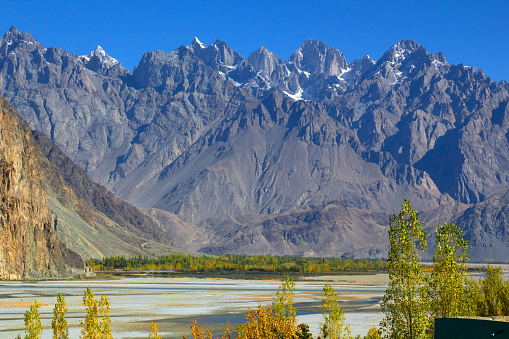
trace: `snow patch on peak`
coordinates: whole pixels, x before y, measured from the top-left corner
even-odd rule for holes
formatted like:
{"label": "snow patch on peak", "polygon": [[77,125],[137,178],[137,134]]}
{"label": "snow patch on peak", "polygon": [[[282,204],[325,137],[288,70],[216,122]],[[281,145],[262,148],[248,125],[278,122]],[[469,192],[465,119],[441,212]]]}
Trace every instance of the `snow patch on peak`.
{"label": "snow patch on peak", "polygon": [[12,26],[11,26],[9,30],[9,31],[4,34],[3,38],[9,45],[13,43],[14,42],[23,42],[29,44],[35,44],[41,47],[42,47],[31,35],[30,33],[23,33],[19,31],[16,27]]}
{"label": "snow patch on peak", "polygon": [[385,62],[389,62],[394,65],[401,65],[407,56],[409,55],[421,46],[413,40],[404,40],[390,47],[390,48],[382,57],[379,61]]}
{"label": "snow patch on peak", "polygon": [[87,61],[88,61],[95,56],[96,57],[98,57],[100,61],[108,67],[115,66],[113,65],[119,64],[119,61],[109,56],[105,51],[100,45],[98,45],[95,50],[90,52],[89,54],[85,56],[80,56]]}
{"label": "snow patch on peak", "polygon": [[287,95],[289,97],[296,101],[303,100],[305,100],[302,96],[304,92],[300,86],[299,85],[298,91],[294,94],[292,94],[286,91],[283,91],[283,93]]}
{"label": "snow patch on peak", "polygon": [[191,46],[198,46],[199,48],[203,49],[207,47],[208,46],[204,44],[196,37],[195,36],[191,43]]}
{"label": "snow patch on peak", "polygon": [[393,62],[397,63],[397,64],[401,63],[410,52],[410,51],[405,48],[404,48],[398,44],[399,45],[396,45],[392,51],[393,53]]}

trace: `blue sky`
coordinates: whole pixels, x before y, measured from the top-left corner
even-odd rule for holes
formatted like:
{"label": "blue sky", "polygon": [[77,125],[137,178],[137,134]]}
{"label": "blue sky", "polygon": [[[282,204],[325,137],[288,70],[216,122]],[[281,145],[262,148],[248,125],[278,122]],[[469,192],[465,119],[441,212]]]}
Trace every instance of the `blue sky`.
{"label": "blue sky", "polygon": [[316,1],[255,1],[168,1],[51,1],[12,1],[0,0],[2,10],[0,14],[1,31],[7,31],[12,24],[24,32],[29,32],[46,47],[54,46],[78,54],[86,54],[99,45],[131,71],[147,50],[159,50],[168,51],[190,43],[195,35],[205,44],[211,44],[216,39],[223,40],[245,57],[262,45],[273,51],[285,61],[308,37],[319,40],[342,51],[349,62],[368,54],[376,60],[392,45],[404,39],[414,39],[433,53],[442,51],[450,63],[456,64],[461,63],[482,69],[494,80],[509,80],[509,1],[495,0],[487,1],[410,1]]}

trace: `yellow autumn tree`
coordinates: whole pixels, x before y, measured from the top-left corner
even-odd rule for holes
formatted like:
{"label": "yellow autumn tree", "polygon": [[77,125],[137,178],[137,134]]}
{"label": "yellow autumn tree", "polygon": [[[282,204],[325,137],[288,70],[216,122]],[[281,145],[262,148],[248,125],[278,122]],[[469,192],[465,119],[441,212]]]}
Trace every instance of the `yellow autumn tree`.
{"label": "yellow autumn tree", "polygon": [[112,339],[109,299],[103,295],[100,302],[96,301],[90,287],[87,287],[83,300],[84,305],[87,313],[84,323],[80,322],[82,327],[81,336],[82,339]]}
{"label": "yellow autumn tree", "polygon": [[43,328],[41,324],[40,317],[39,309],[41,305],[35,300],[34,303],[30,308],[30,309],[26,311],[24,320],[25,324],[25,339],[39,339],[42,332],[43,332]]}
{"label": "yellow autumn tree", "polygon": [[69,333],[67,323],[65,316],[67,312],[67,308],[65,299],[59,292],[57,299],[57,303],[55,304],[52,323],[53,335],[53,339],[69,339]]}

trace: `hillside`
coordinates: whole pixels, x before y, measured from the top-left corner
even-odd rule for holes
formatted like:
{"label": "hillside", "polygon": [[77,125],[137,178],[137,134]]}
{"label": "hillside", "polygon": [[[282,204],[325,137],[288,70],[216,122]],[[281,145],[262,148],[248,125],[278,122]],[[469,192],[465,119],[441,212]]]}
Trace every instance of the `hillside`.
{"label": "hillside", "polygon": [[41,170],[37,160],[37,152],[31,136],[29,127],[6,101],[0,97],[0,171],[1,175],[0,188],[2,195],[0,201],[0,279],[19,279],[61,276],[67,274],[61,249],[54,233],[52,215],[47,203]]}
{"label": "hillside", "polygon": [[[153,51],[145,53],[132,73],[99,47],[86,56],[79,56],[55,47],[45,48],[28,33],[23,33],[12,27],[0,41],[0,93],[6,97],[34,129],[41,131],[96,182],[110,190],[118,197],[148,211],[158,226],[184,248],[217,253],[222,251],[372,257],[382,257],[386,239],[377,235],[389,224],[385,216],[400,210],[402,198],[409,199],[417,210],[432,216],[457,206],[472,206],[509,189],[509,90],[506,82],[496,83],[475,67],[449,64],[442,53],[431,54],[414,40],[404,40],[393,45],[376,61],[369,56],[349,63],[340,50],[313,39],[306,40],[286,62],[263,46],[245,58],[219,39],[208,47],[196,40],[169,52]],[[320,221],[319,214],[336,201],[350,212],[338,212],[331,223]],[[497,247],[504,246],[493,232],[488,232],[484,241]],[[497,251],[477,252],[478,260],[498,258]],[[162,236],[151,226],[147,230],[153,239]],[[291,234],[298,231],[302,236],[295,238],[269,234]],[[485,230],[487,220],[481,219],[477,227]],[[78,193],[85,200],[96,199],[89,195]]]}

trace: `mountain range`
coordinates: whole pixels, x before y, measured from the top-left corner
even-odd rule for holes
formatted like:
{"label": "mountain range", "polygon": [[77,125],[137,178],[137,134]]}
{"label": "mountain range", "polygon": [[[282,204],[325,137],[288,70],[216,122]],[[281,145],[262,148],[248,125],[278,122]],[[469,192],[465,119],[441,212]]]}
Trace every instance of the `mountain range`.
{"label": "mountain range", "polygon": [[[183,249],[211,253],[233,253],[361,257],[386,257],[388,244],[387,234],[388,216],[400,210],[403,197],[410,200],[421,215],[431,233],[438,223],[457,222],[470,240],[473,261],[506,261],[508,252],[505,216],[509,186],[509,83],[493,81],[476,67],[449,64],[442,53],[431,54],[414,40],[404,40],[390,47],[377,61],[367,56],[349,63],[341,51],[309,38],[285,62],[263,46],[245,58],[221,40],[207,46],[197,39],[170,52],[154,51],[145,53],[132,73],[99,47],[84,57],[54,47],[46,48],[31,36],[12,27],[0,41],[0,92],[43,139],[45,134],[63,152],[58,158],[68,157],[94,181],[145,212],[156,226],[147,227],[148,221],[131,224],[130,231],[160,243],[170,242]],[[84,200],[96,199],[81,192]],[[76,175],[69,172],[67,181]]]}

